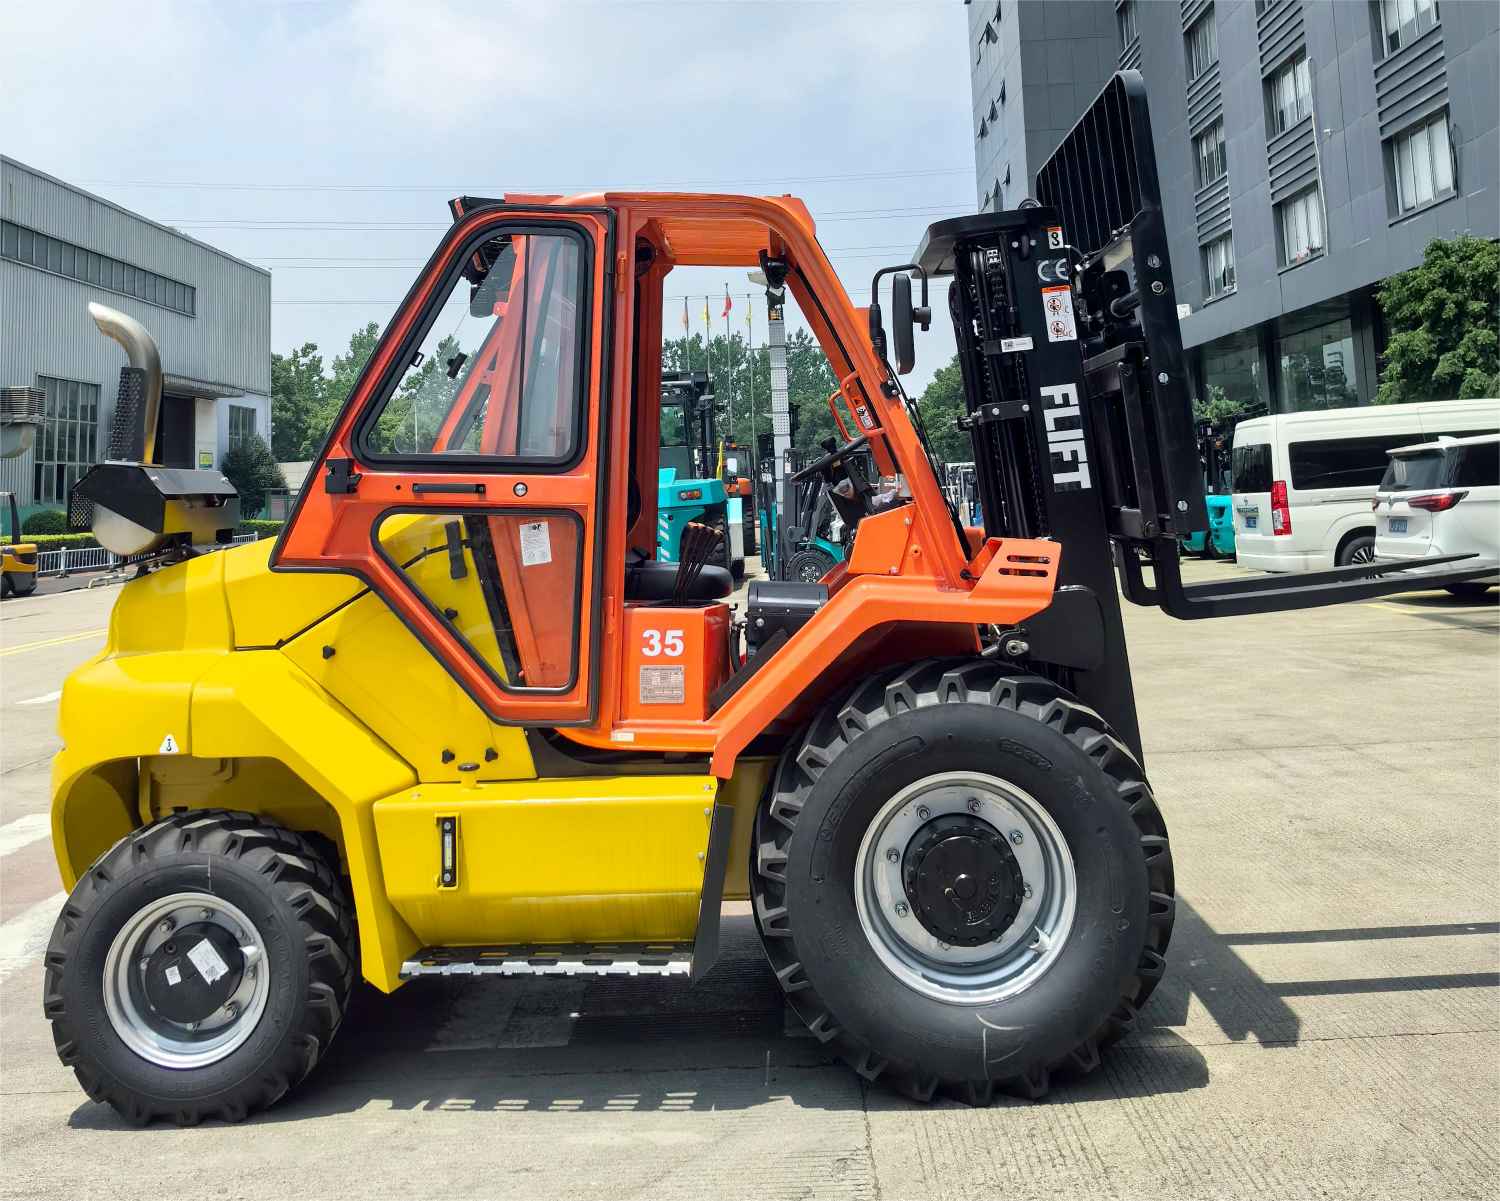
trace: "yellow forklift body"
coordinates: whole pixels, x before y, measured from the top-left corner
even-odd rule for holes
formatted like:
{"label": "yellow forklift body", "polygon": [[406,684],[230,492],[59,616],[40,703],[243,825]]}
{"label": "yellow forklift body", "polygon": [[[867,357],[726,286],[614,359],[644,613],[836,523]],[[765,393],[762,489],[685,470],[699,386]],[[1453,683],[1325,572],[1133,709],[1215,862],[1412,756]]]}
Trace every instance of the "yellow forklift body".
{"label": "yellow forklift body", "polygon": [[[691,942],[695,931],[717,780],[707,774],[423,785],[376,802],[374,812],[385,890],[391,903],[425,944],[453,946],[493,943]],[[456,819],[456,873],[452,886],[441,884],[439,823],[444,817]]]}
{"label": "yellow forklift body", "polygon": [[[200,557],[132,581],[120,589],[104,650],[68,677],[58,719],[69,741],[53,762],[53,836],[61,877],[69,890],[92,862],[133,829],[178,809],[227,808],[258,813],[293,828],[324,835],[339,848],[359,922],[363,975],[385,991],[399,985],[401,964],[425,944],[691,940],[696,922],[718,780],[705,774],[635,775],[538,780],[525,730],[492,723],[381,599],[347,576],[270,573],[264,542]],[[455,888],[440,888],[437,818],[458,816],[458,873]],[[729,780],[724,789],[748,813],[757,799]],[[768,763],[747,758],[746,781],[764,782]],[[735,854],[747,855],[748,820],[736,822]],[[744,895],[743,871],[733,872],[729,895]]]}

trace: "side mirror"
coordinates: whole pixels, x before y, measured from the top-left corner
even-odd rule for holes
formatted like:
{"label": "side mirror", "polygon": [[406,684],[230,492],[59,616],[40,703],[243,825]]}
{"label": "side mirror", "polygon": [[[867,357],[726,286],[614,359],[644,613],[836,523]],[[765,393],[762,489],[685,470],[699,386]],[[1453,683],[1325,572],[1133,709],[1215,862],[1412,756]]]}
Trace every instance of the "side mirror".
{"label": "side mirror", "polygon": [[[913,330],[918,324],[925,331],[930,327],[931,309],[926,304],[913,307],[910,276],[905,273],[898,273],[893,276],[892,309],[893,336],[896,361],[895,368],[898,374],[907,374],[913,369],[915,356]],[[924,301],[926,300],[924,278]]]}
{"label": "side mirror", "polygon": [[[887,348],[881,310],[878,299],[881,276],[892,275],[892,334],[896,360],[894,371],[898,374],[910,373],[914,365],[913,325],[918,325],[925,331],[930,327],[931,310],[928,304],[928,287],[926,274],[917,264],[909,263],[901,266],[882,268],[873,277],[870,291],[869,320],[872,345],[878,357],[885,360]],[[910,271],[916,271],[922,281],[922,304],[913,306]]]}

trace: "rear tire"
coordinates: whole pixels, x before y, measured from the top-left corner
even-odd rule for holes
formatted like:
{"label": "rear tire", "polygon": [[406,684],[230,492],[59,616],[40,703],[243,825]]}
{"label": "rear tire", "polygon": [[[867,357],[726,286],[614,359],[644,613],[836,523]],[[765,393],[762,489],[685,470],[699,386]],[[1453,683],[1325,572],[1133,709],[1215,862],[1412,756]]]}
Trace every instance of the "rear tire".
{"label": "rear tire", "polygon": [[1340,567],[1372,563],[1375,558],[1375,537],[1373,533],[1364,533],[1349,539],[1339,550],[1335,564]]}
{"label": "rear tire", "polygon": [[836,564],[836,560],[823,549],[815,547],[807,547],[792,554],[788,560],[785,576],[786,580],[814,583],[820,581]]}
{"label": "rear tire", "polygon": [[164,1117],[184,1126],[214,1117],[233,1122],[272,1104],[304,1078],[326,1050],[342,1020],[353,984],[355,935],[351,910],[330,867],[304,837],[245,813],[199,810],[174,814],[123,838],[80,878],[56,923],[45,957],[44,1014],[51,1020],[57,1053],[93,1100],[108,1103],[133,1125]]}
{"label": "rear tire", "polygon": [[[753,909],[766,952],[789,1003],[811,1030],[868,1080],[883,1079],[907,1095],[927,1101],[940,1089],[970,1103],[988,1103],[996,1088],[1034,1098],[1044,1094],[1058,1069],[1088,1072],[1099,1063],[1099,1049],[1129,1032],[1160,978],[1174,914],[1173,872],[1165,827],[1139,764],[1097,715],[1043,677],[1007,674],[1002,664],[926,662],[861,686],[842,706],[828,708],[783,759],[771,794],[758,813],[750,868]],[[883,895],[867,887],[869,863],[901,872],[934,862],[921,856],[963,813],[924,818],[924,806],[899,811],[916,833],[869,854],[869,835],[891,828],[890,808],[908,794],[933,796],[957,778],[970,814],[1000,814],[996,855],[1031,848],[1053,830],[1065,848],[1066,870],[1023,868],[1026,900],[1008,927],[990,927],[962,948],[927,935],[932,958],[902,952],[871,918]],[[885,911],[887,929],[913,931],[925,884]],[[1072,877],[1068,921],[1055,920],[1047,943],[1035,938],[1054,888],[1062,897]]]}

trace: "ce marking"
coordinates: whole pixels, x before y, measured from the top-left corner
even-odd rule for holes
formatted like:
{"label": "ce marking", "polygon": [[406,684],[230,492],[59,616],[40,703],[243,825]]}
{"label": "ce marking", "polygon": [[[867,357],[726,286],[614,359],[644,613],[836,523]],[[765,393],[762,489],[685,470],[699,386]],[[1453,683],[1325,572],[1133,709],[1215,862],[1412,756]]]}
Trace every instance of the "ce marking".
{"label": "ce marking", "polygon": [[1037,272],[1039,280],[1042,284],[1061,283],[1069,283],[1071,278],[1070,265],[1070,260],[1065,257],[1054,259],[1040,259],[1037,264]]}

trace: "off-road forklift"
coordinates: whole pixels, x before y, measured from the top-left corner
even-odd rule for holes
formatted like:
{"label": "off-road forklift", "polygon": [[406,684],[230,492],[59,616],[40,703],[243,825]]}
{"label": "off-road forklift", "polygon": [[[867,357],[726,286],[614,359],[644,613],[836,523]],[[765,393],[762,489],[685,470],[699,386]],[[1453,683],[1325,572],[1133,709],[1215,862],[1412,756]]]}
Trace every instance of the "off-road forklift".
{"label": "off-road forklift", "polygon": [[[909,262],[876,273],[890,305],[852,306],[797,199],[625,192],[455,200],[454,219],[349,396],[279,539],[204,555],[191,548],[233,530],[234,498],[214,472],[170,472],[144,460],[161,378],[148,342],[107,312],[96,318],[129,349],[111,458],[78,483],[101,543],[160,562],[120,590],[105,649],[67,680],[53,780],[53,840],[69,895],[45,954],[45,1006],[60,1054],[89,1093],[136,1121],[242,1117],[300,1082],[339,1030],[356,973],[385,991],[424,975],[665,975],[700,981],[715,964],[722,901],[749,897],[772,972],[811,1033],[863,1076],[925,1099],[940,1089],[981,1104],[998,1088],[1039,1097],[1057,1072],[1085,1072],[1132,1026],[1163,973],[1174,908],[1172,853],[1143,765],[1119,597],[1189,619],[1292,608],[1440,585],[1400,577],[1401,565],[1182,586],[1176,536],[1206,521],[1158,185],[1140,76],[1125,72],[1112,81],[1038,176],[1040,204],[937,222]],[[790,288],[840,381],[836,404],[852,436],[804,468],[844,484],[848,458],[867,447],[879,476],[845,490],[852,551],[823,581],[752,584],[741,647],[723,568],[693,575],[655,558],[663,278],[689,265],[756,266]],[[984,528],[956,521],[899,375],[910,369],[930,279],[948,276]],[[378,424],[420,356],[457,318],[482,348],[459,364],[447,409],[403,443]]]}

